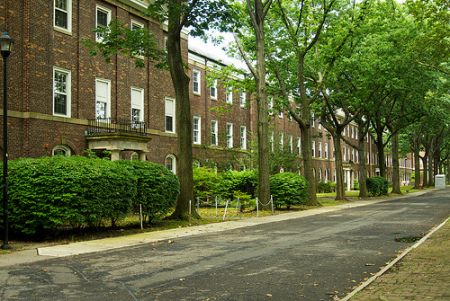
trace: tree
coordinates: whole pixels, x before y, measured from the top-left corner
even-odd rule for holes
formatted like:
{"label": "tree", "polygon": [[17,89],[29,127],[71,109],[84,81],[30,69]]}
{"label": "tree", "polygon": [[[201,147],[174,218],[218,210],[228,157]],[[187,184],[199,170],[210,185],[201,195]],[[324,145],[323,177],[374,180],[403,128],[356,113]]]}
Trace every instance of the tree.
{"label": "tree", "polygon": [[[168,21],[167,52],[167,62],[175,92],[176,100],[176,117],[177,123],[176,128],[178,135],[178,152],[180,191],[175,210],[170,218],[187,220],[189,213],[189,202],[194,199],[193,188],[192,143],[192,129],[189,94],[189,77],[186,73],[182,56],[181,35],[183,28],[192,27],[191,35],[200,35],[217,21],[228,17],[227,6],[224,0],[215,1],[201,0],[182,1],[178,0],[155,0],[148,8],[145,14],[162,22]],[[163,56],[154,48],[156,44],[152,43],[152,36],[147,29],[140,29],[136,31],[127,28],[116,21],[111,23],[107,28],[93,30],[101,33],[104,38],[102,42],[86,41],[92,50],[90,54],[94,55],[100,52],[107,60],[110,55],[120,52],[126,55],[134,56],[143,55],[161,63],[156,66],[163,67]],[[195,210],[191,210],[195,219],[199,217]],[[137,66],[143,67],[141,63],[137,60]]]}

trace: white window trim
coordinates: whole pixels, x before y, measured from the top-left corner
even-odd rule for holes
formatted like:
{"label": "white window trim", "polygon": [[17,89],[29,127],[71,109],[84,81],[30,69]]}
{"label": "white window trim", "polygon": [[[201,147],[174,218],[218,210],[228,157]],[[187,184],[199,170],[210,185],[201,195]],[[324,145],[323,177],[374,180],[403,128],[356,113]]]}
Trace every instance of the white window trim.
{"label": "white window trim", "polygon": [[60,27],[56,25],[56,9],[57,11],[55,0],[54,0],[53,7],[53,24],[54,28],[65,33],[71,34],[72,32],[72,0],[67,0],[67,28]]}
{"label": "white window trim", "polygon": [[105,118],[110,118],[111,116],[111,81],[107,79],[97,78],[95,80],[96,86],[95,105],[96,106],[98,100],[97,99],[97,82],[99,82],[104,83],[108,85],[107,92],[106,107]]}
{"label": "white window trim", "polygon": [[226,126],[226,136],[227,142],[226,144],[228,148],[233,148],[233,123],[227,123]]}
{"label": "white window trim", "polygon": [[[176,133],[176,100],[173,98],[169,97],[165,97],[165,105],[164,124],[164,129],[166,133]],[[173,114],[171,115],[167,115],[166,109],[167,101],[172,102],[173,106]],[[166,116],[168,116],[172,117],[172,127],[173,127],[172,131],[168,131],[166,125]]]}
{"label": "white window trim", "polygon": [[246,105],[246,93],[244,92],[240,92],[240,107],[245,107]]}
{"label": "white window trim", "polygon": [[[193,69],[193,93],[197,95],[201,95],[201,74],[199,70],[195,69]],[[197,90],[195,88],[195,83],[199,84],[198,85]]]}
{"label": "white window trim", "polygon": [[[135,26],[140,28],[141,29],[145,28],[145,25],[144,24],[134,20],[131,20],[131,29],[133,29],[133,25],[135,25]],[[139,58],[141,59],[144,59],[144,57],[141,53],[143,53],[144,50],[142,49],[140,49],[140,53],[138,55],[135,56]]]}
{"label": "white window trim", "polygon": [[312,141],[311,146],[312,146],[311,150],[312,148],[312,157],[315,157],[315,141]]}
{"label": "white window trim", "polygon": [[318,157],[321,158],[322,158],[322,142],[318,142]]}
{"label": "white window trim", "polygon": [[241,149],[245,150],[246,148],[247,150],[247,131],[246,126],[241,126]]}
{"label": "white window trim", "polygon": [[233,96],[232,89],[231,87],[227,87],[226,90],[226,103],[231,104],[233,103]]}
{"label": "white window trim", "polygon": [[[111,21],[111,10],[105,7],[98,5],[96,5],[95,16],[95,28],[98,28],[97,11],[99,10],[105,12],[107,15],[107,22],[106,26],[108,26]],[[96,41],[98,42],[102,42],[103,40],[101,37],[100,39],[97,32],[96,34]]]}
{"label": "white window trim", "polygon": [[328,159],[328,143],[325,143],[324,146],[324,158],[327,159]]}
{"label": "white window trim", "polygon": [[[142,122],[144,121],[144,90],[143,88],[135,87],[131,87],[130,94],[130,100],[131,104],[130,111],[130,116],[132,116],[132,109],[135,108],[140,109],[141,113],[139,117],[139,121]],[[137,108],[133,103],[133,101],[131,96],[133,91],[136,91],[140,93],[140,96],[139,105]]]}
{"label": "white window trim", "polygon": [[[216,100],[217,100],[218,89],[217,88],[217,80],[213,80],[213,82],[210,88],[210,95],[211,99]],[[212,91],[215,91],[214,96],[212,92]]]}
{"label": "white window trim", "polygon": [[[193,144],[197,144],[197,145],[201,144],[201,117],[199,116],[194,116],[193,119]],[[194,137],[196,136],[194,135],[195,129],[195,121],[197,121],[198,128],[197,131],[198,133],[197,138],[197,142]]]}
{"label": "white window trim", "polygon": [[[54,116],[59,116],[71,118],[71,71],[69,70],[57,67],[53,67],[53,82],[52,80],[53,88],[52,111]],[[58,113],[55,112],[55,88],[54,90],[55,82],[55,72],[67,74],[65,75],[67,76],[66,83],[66,104],[67,110],[66,114],[62,114]]]}
{"label": "white window trim", "polygon": [[174,155],[170,154],[166,156],[164,161],[164,165],[167,169],[166,163],[166,159],[169,158],[173,159],[172,160],[172,170],[168,169],[174,174],[178,173],[177,172],[177,170],[176,165],[177,167],[176,157]]}
{"label": "white window trim", "polygon": [[292,135],[289,135],[288,137],[289,149],[289,153],[293,153],[293,139]]}
{"label": "white window trim", "polygon": [[[218,121],[216,120],[211,120],[211,146],[218,146]],[[212,137],[213,133],[215,138],[215,140],[213,144]],[[214,128],[213,126],[214,123]]]}
{"label": "white window trim", "polygon": [[272,151],[273,153],[274,149],[274,133],[275,132],[271,131],[269,133],[269,143],[270,151]]}
{"label": "white window trim", "polygon": [[280,133],[279,137],[280,139],[279,143],[280,149],[281,150],[283,150],[284,144],[284,133]]}
{"label": "white window trim", "polygon": [[55,156],[55,151],[60,150],[62,150],[66,152],[66,157],[71,156],[71,150],[68,146],[64,145],[59,145],[55,146],[52,150],[52,156]]}

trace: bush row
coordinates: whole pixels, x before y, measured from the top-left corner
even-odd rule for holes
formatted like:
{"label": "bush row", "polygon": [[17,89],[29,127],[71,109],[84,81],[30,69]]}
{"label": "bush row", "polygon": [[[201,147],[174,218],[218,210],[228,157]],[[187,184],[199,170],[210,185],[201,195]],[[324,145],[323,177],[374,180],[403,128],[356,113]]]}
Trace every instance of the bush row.
{"label": "bush row", "polygon": [[142,204],[144,215],[149,222],[154,221],[166,214],[170,206],[174,205],[179,192],[179,183],[177,177],[164,167],[158,164],[145,161],[130,161],[126,160],[114,161],[99,159],[92,159],[76,156],[70,157],[56,156],[33,159],[19,159],[10,161],[8,166],[9,220],[11,230],[32,235],[38,235],[50,230],[54,230],[61,227],[77,228],[87,226],[98,227],[109,221],[113,225],[119,220],[125,217],[131,212],[139,212],[139,204]]}
{"label": "bush row", "polygon": [[[258,175],[256,170],[234,171],[229,171],[218,173],[214,170],[206,167],[194,168],[194,190],[195,196],[205,201],[218,197],[224,199],[234,199],[238,197],[242,200],[247,200],[251,198],[255,198],[258,181]],[[270,176],[270,188],[274,201],[275,207],[285,206],[289,208],[293,205],[300,205],[306,203],[308,190],[308,184],[305,178],[295,173],[286,172]]]}

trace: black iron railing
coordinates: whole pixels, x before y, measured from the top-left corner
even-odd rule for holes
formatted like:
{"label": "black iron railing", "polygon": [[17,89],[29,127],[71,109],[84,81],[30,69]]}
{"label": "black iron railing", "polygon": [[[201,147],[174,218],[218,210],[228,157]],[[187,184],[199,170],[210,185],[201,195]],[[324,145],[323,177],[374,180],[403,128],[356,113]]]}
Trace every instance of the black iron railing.
{"label": "black iron railing", "polygon": [[99,119],[89,120],[89,126],[88,133],[89,135],[107,133],[126,133],[130,134],[143,135],[141,136],[147,135],[146,130],[147,130],[146,123],[141,121],[129,120],[117,118],[97,118]]}

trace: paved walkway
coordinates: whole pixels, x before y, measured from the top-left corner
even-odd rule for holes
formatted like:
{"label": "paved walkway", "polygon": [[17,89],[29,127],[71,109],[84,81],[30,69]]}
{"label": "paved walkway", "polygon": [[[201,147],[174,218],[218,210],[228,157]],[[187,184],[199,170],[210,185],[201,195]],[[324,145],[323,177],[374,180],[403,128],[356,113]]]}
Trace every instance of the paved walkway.
{"label": "paved walkway", "polygon": [[401,259],[393,266],[388,268],[387,272],[363,289],[355,294],[350,300],[378,300],[387,301],[406,300],[410,301],[415,300],[450,300],[450,219],[444,225],[429,236],[429,238],[415,248],[413,246],[408,254]]}

